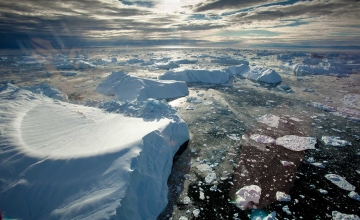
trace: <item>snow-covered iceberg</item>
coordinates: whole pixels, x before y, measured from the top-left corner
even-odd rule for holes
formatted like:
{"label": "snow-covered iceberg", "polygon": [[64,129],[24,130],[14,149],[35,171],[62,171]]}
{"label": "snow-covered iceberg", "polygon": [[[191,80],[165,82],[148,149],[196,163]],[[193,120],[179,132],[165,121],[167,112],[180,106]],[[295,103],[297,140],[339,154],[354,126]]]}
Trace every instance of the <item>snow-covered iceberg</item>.
{"label": "snow-covered iceberg", "polygon": [[150,98],[159,99],[171,99],[180,97],[185,96],[189,93],[186,83],[177,81],[169,80],[161,80],[142,78],[137,77],[129,75],[122,71],[120,72],[114,72],[98,85],[95,91],[107,95],[113,95],[115,100],[124,101],[144,101]]}
{"label": "snow-covered iceberg", "polygon": [[229,80],[229,74],[225,71],[219,70],[213,69],[215,70],[209,69],[211,70],[201,69],[189,69],[187,70],[183,69],[179,69],[177,70],[169,71],[160,76],[159,79],[164,80],[173,80],[189,82],[198,82],[216,84],[223,84],[228,82]]}
{"label": "snow-covered iceberg", "polygon": [[[76,105],[49,98],[8,84],[0,89],[0,162],[0,203],[1,211],[13,218],[20,219],[108,219],[112,218],[123,219],[155,219],[167,204],[167,179],[171,171],[173,157],[181,145],[189,139],[188,129],[186,124],[165,101],[151,100],[124,105],[115,101],[103,105],[103,109]],[[127,116],[137,112],[134,117]]]}
{"label": "snow-covered iceberg", "polygon": [[282,82],[282,79],[280,75],[274,70],[266,68],[258,67],[251,67],[249,71],[243,73],[242,76],[245,78],[256,81],[271,84],[277,84]]}
{"label": "snow-covered iceberg", "polygon": [[299,76],[306,75],[343,75],[348,73],[349,72],[345,69],[338,66],[331,65],[330,63],[325,64],[321,65],[311,65],[299,63],[297,63],[291,66],[291,67],[293,70],[295,75],[301,75]]}

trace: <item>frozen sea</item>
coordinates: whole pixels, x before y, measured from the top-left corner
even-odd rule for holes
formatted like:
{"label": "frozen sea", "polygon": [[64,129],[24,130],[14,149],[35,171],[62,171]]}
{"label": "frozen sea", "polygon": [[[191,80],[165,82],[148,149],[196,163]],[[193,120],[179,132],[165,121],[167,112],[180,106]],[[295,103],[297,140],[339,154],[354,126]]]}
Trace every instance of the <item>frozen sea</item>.
{"label": "frozen sea", "polygon": [[[276,219],[332,219],[339,212],[344,214],[360,216],[360,202],[355,195],[360,193],[360,54],[353,52],[257,50],[213,49],[142,49],[88,48],[76,50],[39,52],[35,51],[0,51],[0,83],[4,85],[8,83],[21,87],[47,83],[68,96],[66,102],[78,105],[96,106],[117,97],[116,93],[109,95],[97,92],[95,88],[113,72],[122,71],[140,79],[144,78],[156,80],[169,71],[198,70],[219,70],[218,78],[211,76],[214,83],[193,81],[186,83],[190,94],[184,96],[165,99],[188,125],[190,138],[187,148],[175,156],[168,182],[169,192],[167,205],[157,219],[254,219],[272,219],[267,216],[275,212]],[[272,70],[281,76],[281,82],[269,84],[256,78],[250,74],[236,75],[221,79],[227,82],[217,81],[220,77],[221,71],[236,65],[248,65],[252,69],[259,67]],[[254,199],[246,191],[247,198],[239,197],[239,190],[252,185],[258,186],[261,190],[258,201]],[[249,202],[247,207],[242,207],[239,202],[241,198]],[[283,199],[278,199],[279,192],[283,194]],[[113,90],[122,93],[121,87]]]}

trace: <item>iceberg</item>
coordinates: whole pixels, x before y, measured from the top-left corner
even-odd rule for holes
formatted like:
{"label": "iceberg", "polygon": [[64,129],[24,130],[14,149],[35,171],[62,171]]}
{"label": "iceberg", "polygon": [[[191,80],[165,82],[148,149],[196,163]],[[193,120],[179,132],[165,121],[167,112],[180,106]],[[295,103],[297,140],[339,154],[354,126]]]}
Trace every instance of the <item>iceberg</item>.
{"label": "iceberg", "polygon": [[[113,101],[105,105],[103,109],[72,104],[53,99],[8,84],[0,90],[0,132],[1,137],[0,166],[1,179],[0,184],[0,210],[12,218],[27,219],[111,219],[155,219],[166,206],[168,190],[167,179],[171,171],[173,157],[181,145],[189,139],[188,129],[186,124],[165,101],[149,100],[126,105]],[[149,112],[146,108],[155,110]],[[138,112],[132,116],[128,115]],[[137,112],[134,107],[138,107]]]}
{"label": "iceberg", "polygon": [[315,149],[316,139],[317,138],[311,137],[302,137],[294,135],[285,135],[285,136],[277,138],[276,140],[276,144],[284,147],[290,150],[297,151],[301,151],[309,149]]}
{"label": "iceberg", "polygon": [[245,72],[240,76],[243,76],[245,78],[256,81],[271,84],[277,84],[282,82],[282,79],[280,75],[274,70],[266,68],[258,67],[251,67],[249,71]]}
{"label": "iceberg", "polygon": [[157,99],[172,99],[181,97],[186,96],[189,92],[186,83],[177,81],[169,80],[159,80],[153,79],[141,78],[134,76],[129,75],[122,71],[120,72],[114,72],[98,85],[95,91],[103,94],[113,96],[114,99],[120,101],[144,101],[150,98]]}
{"label": "iceberg", "polygon": [[192,69],[186,70],[182,69],[178,69],[178,70],[169,71],[160,76],[159,79],[164,80],[173,80],[189,82],[199,82],[204,83],[219,84],[223,84],[228,82],[229,80],[229,75],[227,72],[220,70],[215,70],[217,69],[212,70],[198,69]]}
{"label": "iceberg", "polygon": [[258,204],[261,196],[261,189],[259,186],[255,185],[248,185],[250,186],[245,186],[236,192],[236,204],[242,209],[251,209],[256,208],[256,206],[252,204]]}

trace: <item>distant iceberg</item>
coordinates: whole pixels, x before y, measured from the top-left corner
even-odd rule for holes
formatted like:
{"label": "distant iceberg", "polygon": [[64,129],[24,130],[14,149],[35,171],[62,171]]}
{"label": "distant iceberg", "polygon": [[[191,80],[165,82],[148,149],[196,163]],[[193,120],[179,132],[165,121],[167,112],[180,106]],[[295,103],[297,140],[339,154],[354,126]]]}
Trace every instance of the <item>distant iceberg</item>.
{"label": "distant iceberg", "polygon": [[120,72],[114,72],[98,85],[95,91],[103,94],[108,95],[114,96],[114,99],[120,101],[144,101],[150,98],[159,99],[172,99],[181,97],[186,96],[189,92],[186,83],[184,82],[169,80],[159,80],[153,79],[141,78],[134,76],[129,75],[122,71]]}

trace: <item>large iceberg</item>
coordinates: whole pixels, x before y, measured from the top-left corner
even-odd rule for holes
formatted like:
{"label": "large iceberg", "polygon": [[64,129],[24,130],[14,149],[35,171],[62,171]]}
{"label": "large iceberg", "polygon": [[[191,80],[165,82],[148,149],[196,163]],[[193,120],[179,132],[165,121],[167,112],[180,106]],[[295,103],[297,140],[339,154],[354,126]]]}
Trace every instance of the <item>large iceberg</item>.
{"label": "large iceberg", "polygon": [[189,70],[181,69],[176,69],[178,70],[169,71],[160,76],[159,79],[164,80],[175,80],[189,82],[198,82],[216,84],[223,84],[228,82],[229,80],[229,75],[226,71],[213,69],[215,70],[195,69],[187,69]]}
{"label": "large iceberg", "polygon": [[348,72],[347,70],[338,66],[331,65],[330,63],[326,63],[322,65],[311,65],[305,64],[297,63],[293,65],[290,67],[294,70],[294,74],[297,75],[336,75],[347,74]]}
{"label": "large iceberg", "polygon": [[124,101],[144,101],[150,98],[159,99],[172,99],[181,97],[186,96],[189,92],[186,83],[177,81],[169,80],[159,80],[153,79],[141,78],[134,76],[129,75],[124,72],[114,72],[105,79],[105,80],[98,85],[95,91],[107,95],[113,95],[115,100]]}
{"label": "large iceberg", "polygon": [[258,67],[251,67],[249,71],[243,73],[242,76],[245,78],[256,81],[271,84],[277,84],[282,82],[282,79],[280,75],[274,70],[266,68]]}
{"label": "large iceberg", "polygon": [[[107,219],[111,218],[124,219],[155,219],[167,204],[167,179],[171,171],[173,157],[181,145],[189,139],[188,129],[186,124],[165,101],[151,100],[124,105],[115,101],[103,105],[103,109],[76,105],[49,98],[8,84],[0,89],[0,162],[0,210],[12,218],[21,219]],[[152,111],[140,111],[142,107],[154,110]],[[134,106],[138,108],[141,113],[129,115],[137,112]]]}

